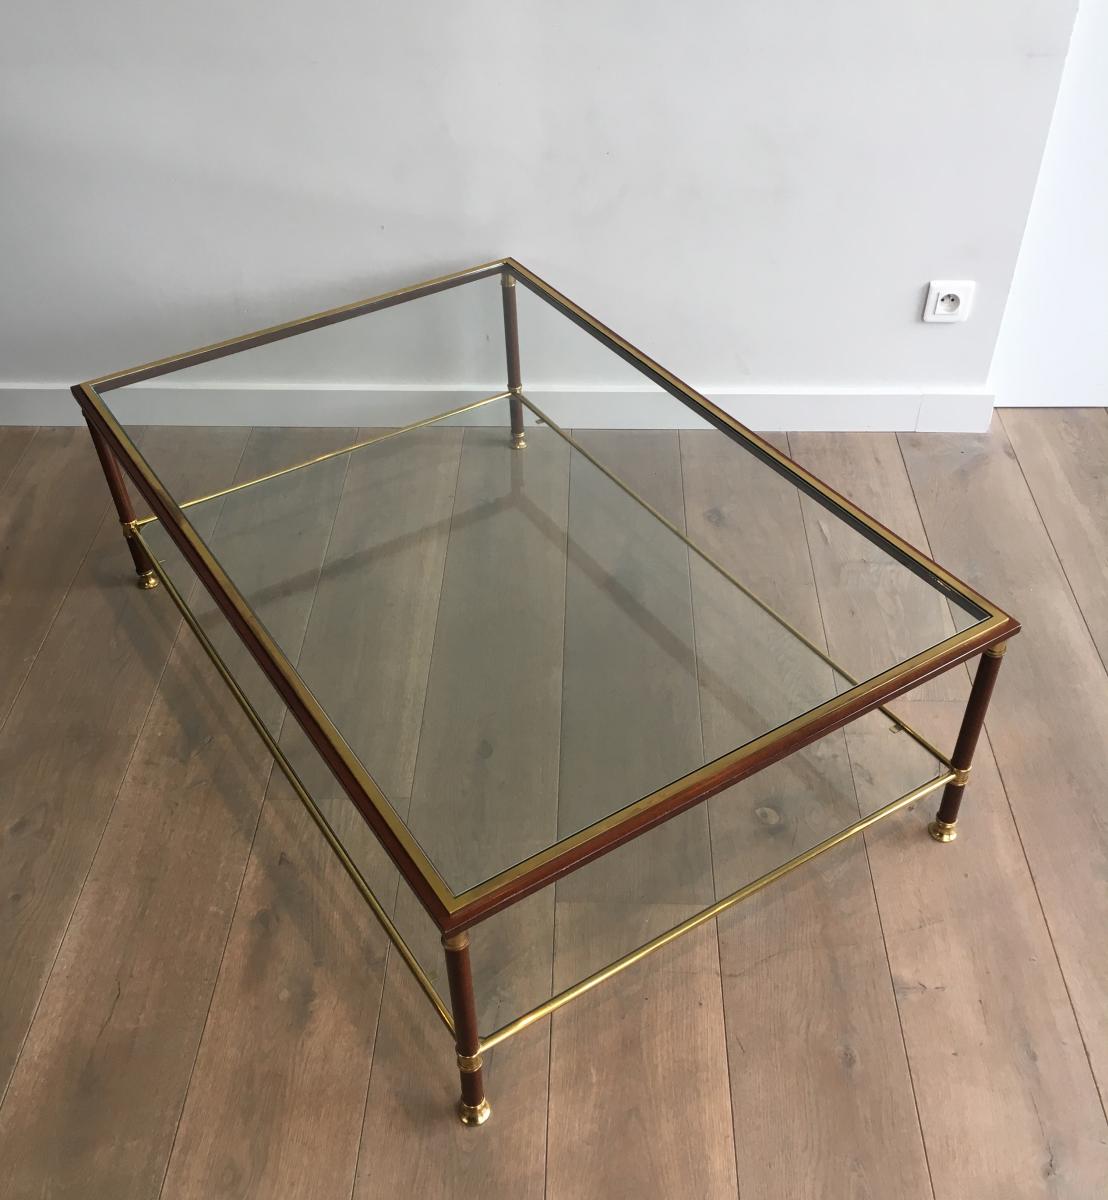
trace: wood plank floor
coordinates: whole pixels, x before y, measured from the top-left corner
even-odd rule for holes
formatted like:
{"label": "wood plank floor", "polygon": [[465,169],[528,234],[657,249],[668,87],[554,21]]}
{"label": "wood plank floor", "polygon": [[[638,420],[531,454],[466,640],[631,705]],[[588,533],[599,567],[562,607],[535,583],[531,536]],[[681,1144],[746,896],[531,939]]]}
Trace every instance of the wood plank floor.
{"label": "wood plank floor", "polygon": [[[4,1199],[501,1197],[876,1200],[1101,1200],[1108,1182],[1108,410],[1006,411],[986,435],[797,435],[778,440],[793,456],[1024,620],[1001,674],[955,844],[939,848],[922,834],[930,800],[809,866],[492,1052],[488,1077],[494,1117],[481,1131],[462,1130],[449,1113],[457,1082],[442,1029],[162,595],[138,592],[90,445],[73,430],[0,430],[0,1194]],[[767,643],[741,644],[718,602],[719,578],[673,543],[650,579],[637,572],[634,512],[597,532],[586,517],[610,499],[534,433],[527,482],[530,521],[544,533],[520,556],[516,513],[482,490],[487,434],[457,431],[438,442],[416,489],[402,438],[369,471],[343,458],[299,477],[281,501],[295,585],[252,545],[256,510],[209,505],[196,517],[288,651],[312,656],[322,689],[352,661],[378,664],[383,685],[373,696],[329,696],[361,743],[391,748],[394,778],[381,781],[461,878],[482,864],[435,825],[433,798],[455,783],[452,800],[494,830],[511,811],[519,778],[539,797],[512,853],[588,821],[604,794],[720,750],[774,722],[774,704],[808,687],[816,704],[837,682]],[[495,920],[518,954],[474,947],[487,1029],[779,861],[912,784],[910,746],[874,717],[757,777],[740,797],[723,796]],[[737,476],[699,434],[588,434],[589,447],[737,574],[754,563],[753,589],[859,675],[951,631],[951,610],[857,548],[791,489]],[[174,463],[174,485],[194,492],[344,443],[352,430],[148,431],[147,451]],[[335,821],[415,944],[433,955],[436,939],[358,822],[336,805]],[[970,678],[959,668],[897,706],[944,745],[953,741]],[[414,737],[418,716],[479,749],[460,777]],[[364,574],[367,544],[390,557],[392,583],[366,607],[384,616],[350,631],[351,598],[381,580]],[[502,614],[509,639],[476,660],[463,615],[476,604]],[[512,709],[526,704],[546,729],[544,758],[500,737]],[[506,709],[475,704],[455,722],[457,680],[478,674]],[[600,731],[615,747],[611,779],[582,771]],[[296,762],[303,748],[272,700],[264,711]],[[625,700],[605,683],[636,669],[650,691]],[[528,634],[512,616],[538,588],[543,598]],[[733,682],[739,668],[758,675],[759,710]],[[370,486],[389,488],[389,503],[367,504]],[[513,692],[523,670],[542,686]]]}

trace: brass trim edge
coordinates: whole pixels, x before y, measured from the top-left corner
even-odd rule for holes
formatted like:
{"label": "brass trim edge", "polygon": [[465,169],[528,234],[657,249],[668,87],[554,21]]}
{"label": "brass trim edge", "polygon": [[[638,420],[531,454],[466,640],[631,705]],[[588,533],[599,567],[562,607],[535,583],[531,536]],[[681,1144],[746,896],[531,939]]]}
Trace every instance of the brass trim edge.
{"label": "brass trim edge", "polygon": [[484,1053],[533,1024],[688,932],[710,920],[823,853],[867,829],[875,823],[936,790],[953,779],[953,772],[947,772],[907,793],[727,896],[605,967],[559,993],[547,1001],[505,1025],[488,1036],[480,1039],[479,1050]]}
{"label": "brass trim edge", "polygon": [[88,385],[101,392],[126,386],[204,362],[349,319],[414,299],[502,273],[509,260],[498,259],[329,309],[151,361],[87,381]]}
{"label": "brass trim edge", "polygon": [[[601,835],[645,810],[652,809],[671,796],[703,781],[717,777],[731,765],[751,758],[764,747],[783,740],[795,731],[809,726],[826,713],[832,713],[853,699],[884,688],[888,683],[920,664],[931,661],[942,651],[951,647],[961,648],[1007,623],[1008,617],[1001,616],[972,629],[956,635],[873,678],[743,745],[681,778],[630,804],[509,869],[458,895],[448,905],[450,912],[454,913],[522,876],[526,876],[547,861]],[[944,755],[937,760],[949,768],[948,758]],[[952,768],[944,780],[954,777]]]}
{"label": "brass trim edge", "polygon": [[359,869],[352,859],[259,714],[243,691],[196,616],[140,533],[136,530],[134,535],[150,556],[154,571],[211,662],[286,778],[300,801],[355,885],[358,891],[416,979],[420,987],[451,1035],[455,1033],[453,1018],[434,986]]}

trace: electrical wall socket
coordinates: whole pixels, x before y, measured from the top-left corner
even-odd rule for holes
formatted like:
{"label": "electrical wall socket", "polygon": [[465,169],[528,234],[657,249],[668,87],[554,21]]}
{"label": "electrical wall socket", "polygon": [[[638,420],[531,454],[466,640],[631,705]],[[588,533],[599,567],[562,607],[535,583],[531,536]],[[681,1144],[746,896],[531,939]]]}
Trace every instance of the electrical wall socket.
{"label": "electrical wall socket", "polygon": [[967,320],[972,309],[975,287],[975,281],[962,281],[940,280],[930,282],[922,316],[923,322],[959,322]]}

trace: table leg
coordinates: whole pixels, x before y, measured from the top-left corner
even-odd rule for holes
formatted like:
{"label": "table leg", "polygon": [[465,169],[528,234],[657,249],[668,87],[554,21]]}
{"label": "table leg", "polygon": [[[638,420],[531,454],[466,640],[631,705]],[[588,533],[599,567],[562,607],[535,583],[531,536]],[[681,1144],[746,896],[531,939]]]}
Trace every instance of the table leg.
{"label": "table leg", "polygon": [[520,364],[515,280],[506,269],[501,275],[508,389],[512,394],[509,400],[512,447],[521,450],[526,447],[523,419],[523,406],[518,394],[522,391]]}
{"label": "table leg", "polygon": [[933,839],[940,842],[951,842],[957,837],[956,824],[962,798],[971,768],[973,755],[980,735],[1006,644],[1001,643],[984,651],[979,662],[952,759],[955,778],[945,788],[936,818],[927,826]]}
{"label": "table leg", "polygon": [[461,1089],[458,1111],[461,1123],[472,1127],[482,1125],[489,1117],[491,1110],[484,1093],[483,1069],[469,950],[469,934],[465,931],[443,937],[452,1011],[455,1029],[456,1047]]}
{"label": "table leg", "polygon": [[148,590],[156,587],[158,582],[151,562],[146,552],[134,536],[133,529],[135,514],[116,457],[101,433],[91,422],[87,422],[92,441],[100,462],[122,526],[138,578],[138,586]]}

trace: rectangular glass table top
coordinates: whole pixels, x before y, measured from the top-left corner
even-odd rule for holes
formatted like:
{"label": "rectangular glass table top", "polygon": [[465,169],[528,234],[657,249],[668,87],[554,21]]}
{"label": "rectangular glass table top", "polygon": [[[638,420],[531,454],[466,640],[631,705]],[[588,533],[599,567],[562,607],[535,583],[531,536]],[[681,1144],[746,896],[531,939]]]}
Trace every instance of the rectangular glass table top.
{"label": "rectangular glass table top", "polygon": [[[785,735],[810,713],[996,619],[998,611],[821,489],[779,455],[785,439],[758,440],[701,409],[523,279],[515,286],[526,447],[512,447],[500,271],[449,289],[103,392],[101,397],[339,732],[455,898],[601,827],[735,751]],[[141,534],[198,613],[215,614],[159,520],[150,520]],[[313,794],[341,795],[327,768],[305,754],[295,761]],[[820,596],[853,615],[850,636],[824,622]],[[229,401],[254,414],[251,428],[225,427],[220,412]],[[272,731],[281,736],[283,713],[273,710]]]}

